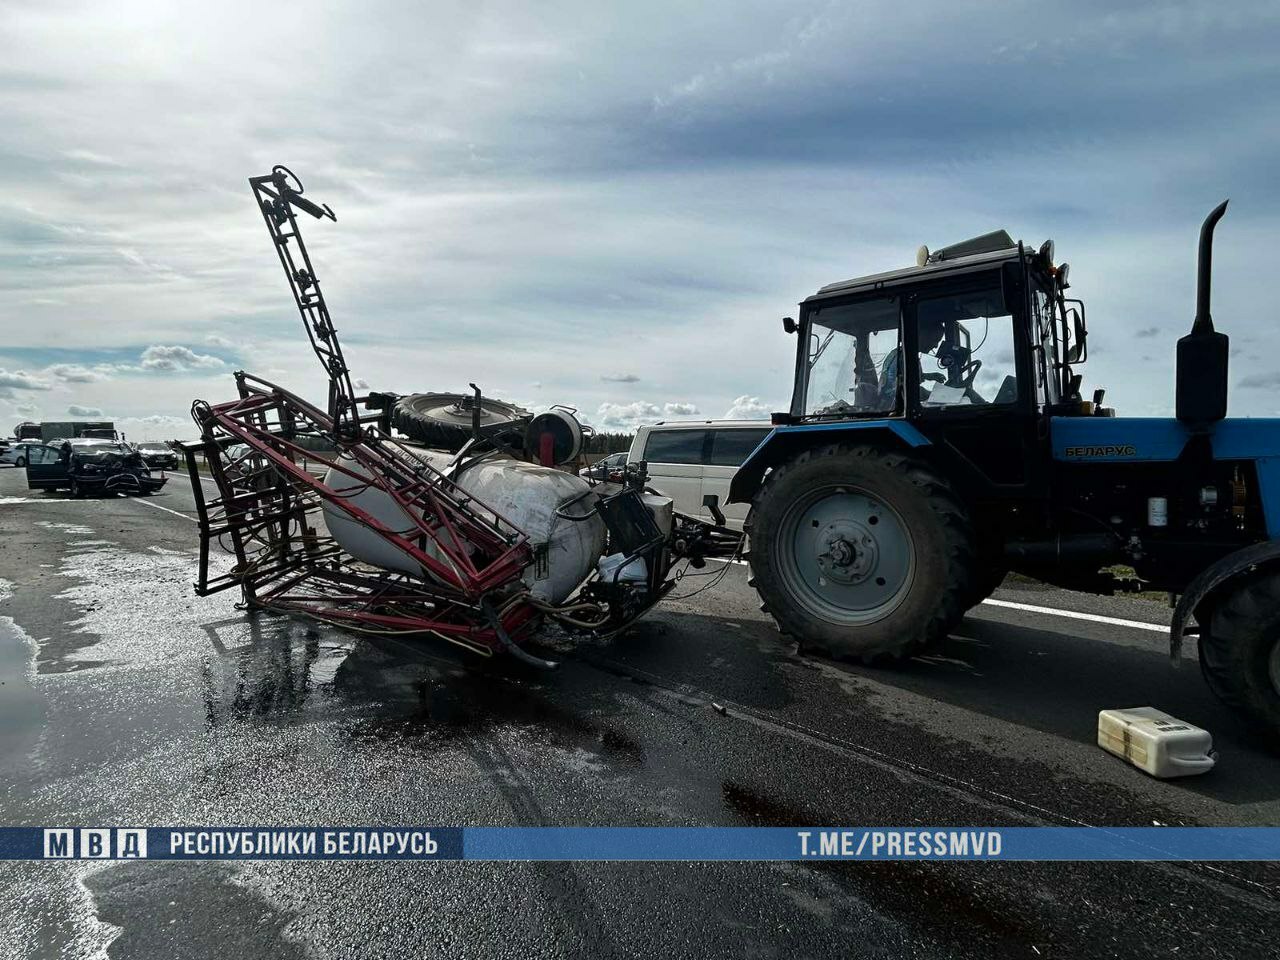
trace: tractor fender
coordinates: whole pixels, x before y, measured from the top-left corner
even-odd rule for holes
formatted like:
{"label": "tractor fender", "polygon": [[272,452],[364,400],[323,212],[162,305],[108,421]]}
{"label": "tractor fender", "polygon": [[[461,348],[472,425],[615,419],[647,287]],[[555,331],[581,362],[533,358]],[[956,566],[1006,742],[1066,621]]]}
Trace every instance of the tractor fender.
{"label": "tractor fender", "polygon": [[729,502],[750,502],[760,487],[766,472],[801,450],[844,439],[868,441],[883,439],[904,448],[915,448],[930,445],[929,439],[910,423],[895,419],[864,420],[776,426],[749,455],[735,474],[730,485]]}
{"label": "tractor fender", "polygon": [[1188,620],[1205,599],[1234,581],[1259,569],[1280,562],[1280,539],[1251,545],[1227,555],[1206,568],[1192,580],[1180,597],[1174,611],[1170,629],[1170,658],[1175,667],[1180,666],[1182,646]]}

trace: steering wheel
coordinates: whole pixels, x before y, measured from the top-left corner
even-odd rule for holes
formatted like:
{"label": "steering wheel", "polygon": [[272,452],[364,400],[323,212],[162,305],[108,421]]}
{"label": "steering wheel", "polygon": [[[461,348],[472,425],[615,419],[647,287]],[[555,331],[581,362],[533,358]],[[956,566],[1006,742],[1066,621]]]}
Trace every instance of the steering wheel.
{"label": "steering wheel", "polygon": [[983,360],[974,360],[966,369],[966,375],[962,381],[962,385],[963,389],[967,390],[971,389],[977,375],[983,364]]}

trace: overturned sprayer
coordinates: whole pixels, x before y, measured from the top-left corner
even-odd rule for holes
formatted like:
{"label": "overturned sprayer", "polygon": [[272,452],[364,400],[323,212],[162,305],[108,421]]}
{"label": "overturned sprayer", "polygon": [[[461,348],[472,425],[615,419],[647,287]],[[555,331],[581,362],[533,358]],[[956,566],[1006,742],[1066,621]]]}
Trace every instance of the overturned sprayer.
{"label": "overturned sprayer", "polygon": [[[331,210],[304,197],[302,184],[285,166],[275,166],[270,173],[249,180],[313,348],[328,376],[328,410],[321,410],[287,390],[240,370],[234,374],[239,398],[216,404],[196,400],[191,409],[201,440],[184,447],[200,524],[199,596],[239,587],[246,606],[302,615],[369,633],[433,634],[485,655],[503,651],[540,666],[552,666],[519,647],[547,619],[596,635],[612,633],[636,619],[672,589],[672,562],[734,552],[738,542],[728,532],[673,513],[671,500],[645,489],[643,464],[622,484],[593,484],[556,466],[577,458],[576,423],[564,410],[485,428],[478,388],[471,436],[459,451],[438,452],[393,436],[390,421],[395,394],[357,394],[297,221],[297,211],[337,221]],[[234,559],[229,571],[215,573],[211,555],[218,544]],[[206,498],[202,472],[216,484],[217,496]]]}

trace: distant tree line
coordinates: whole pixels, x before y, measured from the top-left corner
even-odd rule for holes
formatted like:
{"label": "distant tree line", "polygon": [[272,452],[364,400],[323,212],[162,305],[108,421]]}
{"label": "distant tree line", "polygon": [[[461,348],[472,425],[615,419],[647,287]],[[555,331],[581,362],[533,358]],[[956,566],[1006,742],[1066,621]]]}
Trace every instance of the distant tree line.
{"label": "distant tree line", "polygon": [[606,432],[598,431],[592,435],[584,437],[584,453],[591,454],[607,454],[626,451],[630,449],[634,434],[628,433]]}

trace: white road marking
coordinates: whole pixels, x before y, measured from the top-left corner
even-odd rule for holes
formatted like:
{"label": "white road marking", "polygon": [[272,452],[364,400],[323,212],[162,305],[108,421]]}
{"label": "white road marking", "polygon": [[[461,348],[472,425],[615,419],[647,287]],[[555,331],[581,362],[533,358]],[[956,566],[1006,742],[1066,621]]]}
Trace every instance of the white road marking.
{"label": "white road marking", "polygon": [[1169,632],[1169,626],[1094,614],[1058,608],[1046,607],[989,598],[981,602],[988,605],[1072,619],[1082,620],[1166,634]]}
{"label": "white road marking", "polygon": [[[1168,633],[1169,626],[1088,613],[1060,608],[1048,607],[989,598],[981,602],[988,605],[1065,618],[1088,621],[1160,633]],[[729,562],[742,565],[749,565],[747,560],[725,560],[721,558],[706,558],[713,562]]]}
{"label": "white road marking", "polygon": [[170,508],[165,507],[145,499],[135,499],[135,502],[172,514],[194,523],[199,523],[198,519]]}

